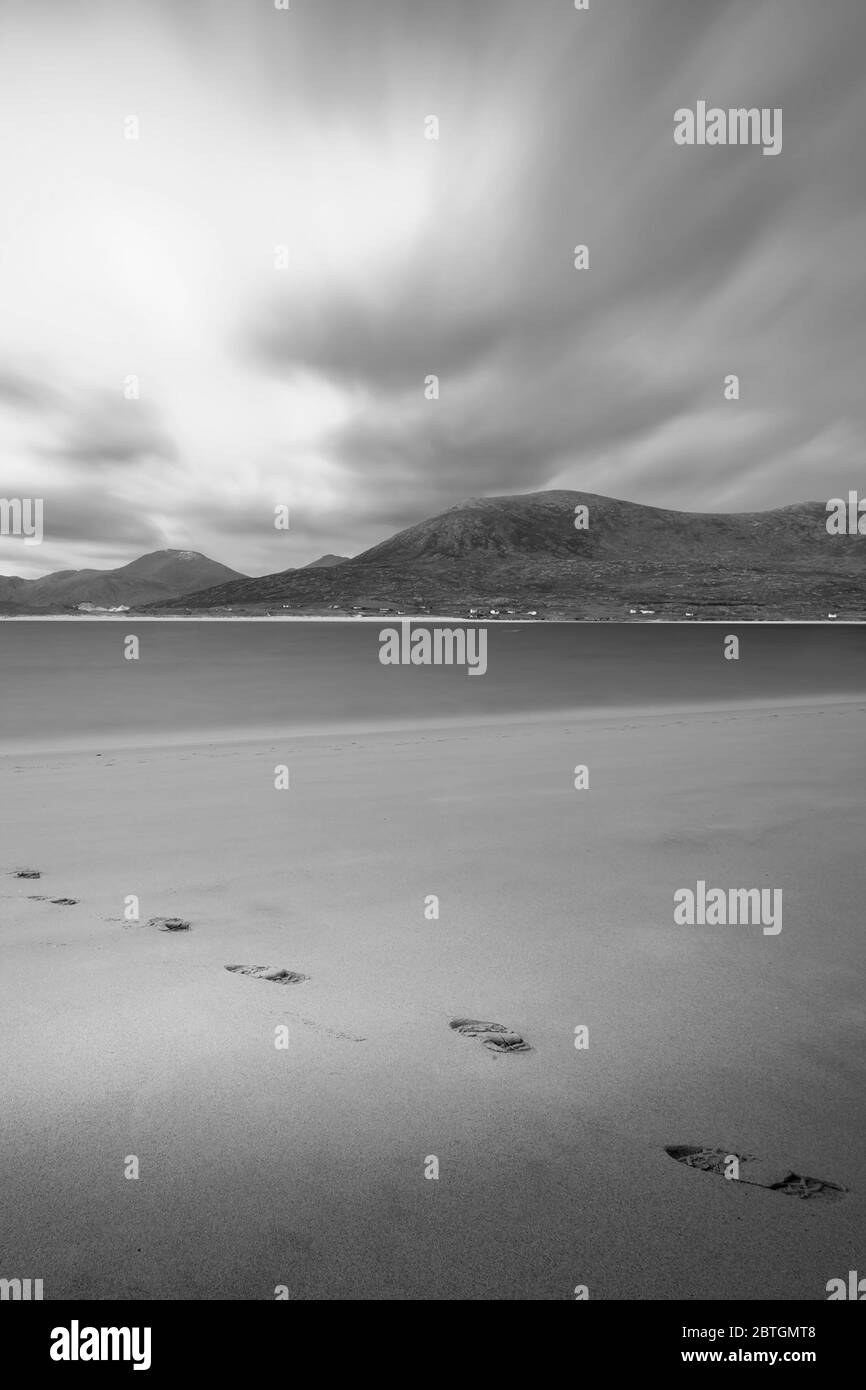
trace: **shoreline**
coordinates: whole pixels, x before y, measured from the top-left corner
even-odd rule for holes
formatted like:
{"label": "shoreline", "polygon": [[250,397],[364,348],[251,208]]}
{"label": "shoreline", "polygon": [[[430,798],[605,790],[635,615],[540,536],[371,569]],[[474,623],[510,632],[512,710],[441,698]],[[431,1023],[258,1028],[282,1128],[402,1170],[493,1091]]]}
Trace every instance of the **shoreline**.
{"label": "shoreline", "polygon": [[84,613],[80,614],[0,614],[0,622],[141,622],[284,623],[305,622],[318,623],[369,623],[390,625],[405,620],[418,624],[453,623],[468,625],[505,627],[509,626],[622,627],[646,626],[699,627],[715,626],[738,627],[864,627],[865,618],[847,617],[817,619],[796,617],[739,618],[734,615],[721,618],[697,617],[676,619],[661,617],[628,619],[624,618],[526,618],[510,617],[498,619],[449,615],[389,613],[379,615],[265,614],[214,614],[202,610],[191,614]]}
{"label": "shoreline", "polygon": [[236,727],[212,730],[192,738],[186,729],[172,738],[157,734],[115,743],[110,734],[88,738],[77,737],[73,742],[29,744],[0,742],[0,760],[51,756],[71,759],[105,753],[178,753],[294,743],[312,744],[333,739],[389,739],[411,734],[446,734],[483,736],[485,732],[509,729],[518,732],[588,724],[603,729],[617,726],[624,720],[660,723],[671,717],[696,722],[716,716],[764,716],[770,719],[786,712],[806,715],[828,709],[859,709],[866,714],[866,691],[863,695],[809,696],[737,700],[708,704],[699,703],[620,706],[598,705],[540,712],[516,711],[500,716],[483,714],[474,718],[459,714],[448,718],[427,718],[273,727],[259,727],[245,732]]}

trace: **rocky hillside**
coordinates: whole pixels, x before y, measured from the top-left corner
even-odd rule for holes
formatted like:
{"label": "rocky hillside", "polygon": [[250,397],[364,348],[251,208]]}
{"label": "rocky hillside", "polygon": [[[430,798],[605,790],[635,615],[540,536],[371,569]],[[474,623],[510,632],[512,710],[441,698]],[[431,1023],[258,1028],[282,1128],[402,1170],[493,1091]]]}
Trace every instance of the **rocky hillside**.
{"label": "rocky hillside", "polygon": [[[828,536],[824,503],[804,503],[759,513],[711,514],[677,512],[579,492],[551,491],[471,500],[410,527],[334,568],[306,568],[223,584],[162,606],[167,610],[298,611],[372,611],[469,614],[471,609],[523,616],[639,619],[657,617],[816,618],[866,616],[866,553],[859,538]],[[587,528],[575,529],[575,508],[588,508]]]}

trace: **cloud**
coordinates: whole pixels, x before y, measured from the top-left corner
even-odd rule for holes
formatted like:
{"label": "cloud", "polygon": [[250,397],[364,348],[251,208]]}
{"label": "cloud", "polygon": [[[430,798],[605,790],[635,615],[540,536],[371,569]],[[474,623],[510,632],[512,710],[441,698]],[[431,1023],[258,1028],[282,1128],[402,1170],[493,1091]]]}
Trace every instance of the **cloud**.
{"label": "cloud", "polygon": [[[289,11],[210,0],[70,8],[54,1],[14,11],[0,58],[0,123],[20,134],[0,150],[0,184],[15,209],[0,250],[1,450],[27,482],[120,499],[140,516],[130,549],[148,532],[257,573],[303,563],[322,551],[353,552],[468,496],[571,486],[686,509],[751,509],[820,497],[855,486],[866,437],[861,365],[866,353],[866,199],[858,171],[866,136],[863,0],[634,1],[577,12],[564,0],[442,0],[431,6],[396,0],[299,0]],[[673,143],[673,113],[697,102],[784,108],[784,150],[773,160],[750,148],[680,148]],[[85,564],[105,538],[82,517],[66,558]],[[294,530],[277,536],[270,522],[275,501],[291,503]],[[142,377],[142,400],[125,402],[119,385],[130,372]],[[732,371],[741,378],[741,401],[724,402],[723,380]],[[140,115],[141,140],[123,140],[123,117]],[[424,140],[424,118],[439,115],[440,140]],[[589,270],[573,268],[576,244],[590,246]],[[424,400],[427,375],[439,376],[440,399]],[[274,266],[275,246],[289,248],[286,269]]]}
{"label": "cloud", "polygon": [[50,385],[36,377],[5,367],[0,367],[0,405],[16,410],[33,411],[51,407],[56,403],[56,393]]}
{"label": "cloud", "polygon": [[97,466],[105,464],[134,465],[149,459],[171,461],[177,458],[177,447],[160,424],[157,410],[151,403],[137,399],[127,399],[119,392],[102,392],[87,399],[77,413],[72,413],[61,433],[61,441],[47,453],[66,459],[71,463]]}
{"label": "cloud", "polygon": [[13,497],[42,496],[44,537],[41,545],[29,547],[18,537],[0,537],[0,572],[30,578],[63,569],[95,567],[111,568],[126,563],[137,555],[165,547],[167,543],[163,529],[142,507],[121,496],[78,486],[54,486],[36,493],[21,485],[22,479],[13,479],[14,486],[8,487],[4,495]]}
{"label": "cloud", "polygon": [[45,532],[53,540],[93,540],[115,544],[125,541],[148,550],[160,547],[164,533],[150,516],[118,497],[95,494],[84,496],[78,489],[74,491],[48,493],[45,499]]}

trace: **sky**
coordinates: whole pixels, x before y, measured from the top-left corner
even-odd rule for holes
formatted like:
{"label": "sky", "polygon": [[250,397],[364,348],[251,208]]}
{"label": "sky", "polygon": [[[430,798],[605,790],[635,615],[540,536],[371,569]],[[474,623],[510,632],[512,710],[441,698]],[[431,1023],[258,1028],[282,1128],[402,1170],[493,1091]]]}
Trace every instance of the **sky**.
{"label": "sky", "polygon": [[[43,498],[43,544],[0,536],[0,573],[30,577],[64,568],[113,567],[157,548],[195,549],[251,575],[297,567],[325,552],[354,555],[396,531],[469,498],[568,487],[686,511],[749,511],[846,494],[864,479],[866,332],[866,4],[854,0],[590,0],[587,12],[567,0],[291,0],[287,11],[268,0],[0,1],[0,497]],[[703,100],[720,107],[782,108],[783,149],[773,158],[757,147],[677,145],[673,113]],[[274,529],[276,506],[289,506],[289,530]],[[725,399],[727,375],[740,377],[739,400]],[[589,246],[589,268],[574,268],[576,245]],[[438,376],[438,400],[424,386]]]}

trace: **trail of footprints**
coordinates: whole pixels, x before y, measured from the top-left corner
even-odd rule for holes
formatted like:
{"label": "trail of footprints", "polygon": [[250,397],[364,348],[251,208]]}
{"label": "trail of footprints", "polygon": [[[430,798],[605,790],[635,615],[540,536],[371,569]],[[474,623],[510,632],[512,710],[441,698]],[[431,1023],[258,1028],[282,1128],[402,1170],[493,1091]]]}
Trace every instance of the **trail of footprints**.
{"label": "trail of footprints", "polygon": [[[668,1145],[664,1151],[677,1162],[693,1169],[725,1177],[731,1172],[731,1160],[736,1160],[736,1175],[728,1179],[805,1199],[836,1201],[848,1190],[840,1184],[797,1174],[787,1164],[759,1159],[755,1156],[712,1147],[693,1145]],[[489,1051],[499,1054],[513,1054],[529,1052],[533,1049],[519,1033],[498,1022],[458,1017],[450,1021],[449,1028],[462,1036],[476,1040]],[[227,972],[282,985],[296,985],[309,980],[309,976],[283,967],[264,965],[231,964],[224,967]],[[190,931],[190,922],[180,917],[157,916],[149,919],[146,925],[164,932],[176,933]],[[79,900],[67,897],[50,898],[40,894],[29,894],[27,899],[67,906],[76,905]],[[13,870],[13,877],[25,880],[41,879],[41,871],[29,868]],[[304,1019],[304,1023],[330,1035],[354,1041],[364,1040],[316,1025],[314,1021]]]}

